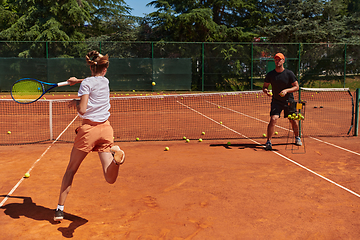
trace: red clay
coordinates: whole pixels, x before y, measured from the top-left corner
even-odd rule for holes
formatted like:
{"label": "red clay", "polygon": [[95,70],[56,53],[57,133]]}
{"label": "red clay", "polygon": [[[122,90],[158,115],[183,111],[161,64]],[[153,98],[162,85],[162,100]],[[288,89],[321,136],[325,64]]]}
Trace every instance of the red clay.
{"label": "red clay", "polygon": [[[38,160],[31,172],[31,176],[23,181],[0,210],[1,239],[59,239],[63,238],[84,239],[289,239],[360,239],[360,198],[355,194],[360,194],[359,175],[359,145],[360,141],[358,137],[325,138],[323,140],[357,152],[357,154],[348,152],[310,138],[305,138],[305,151],[292,145],[285,145],[286,138],[274,139],[274,152],[265,151],[262,146],[250,140],[231,140],[231,146],[227,146],[227,140],[216,141],[206,140],[199,142],[192,140],[188,143],[184,141],[142,142],[120,143],[120,147],[126,152],[126,162],[121,167],[117,182],[112,185],[107,184],[102,175],[101,166],[96,153],[89,153],[75,177],[74,184],[65,205],[66,219],[60,223],[52,222],[53,210],[56,206],[62,177],[67,165],[72,144],[56,143],[42,156],[51,143],[31,145],[11,146],[0,146],[1,157],[0,162],[0,202],[17,183],[28,169]],[[355,192],[351,193],[294,164],[290,159]],[[169,146],[170,151],[163,151]]]}

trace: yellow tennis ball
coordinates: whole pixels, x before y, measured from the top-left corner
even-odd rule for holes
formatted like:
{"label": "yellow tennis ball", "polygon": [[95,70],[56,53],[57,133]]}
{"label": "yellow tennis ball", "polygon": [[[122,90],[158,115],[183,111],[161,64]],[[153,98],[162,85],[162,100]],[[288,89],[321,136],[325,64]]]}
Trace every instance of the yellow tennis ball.
{"label": "yellow tennis ball", "polygon": [[205,132],[202,132],[202,135],[205,135]]}
{"label": "yellow tennis ball", "polygon": [[183,139],[186,140],[186,136],[184,136]]}
{"label": "yellow tennis ball", "polygon": [[204,141],[200,138],[199,141],[200,142]]}
{"label": "yellow tennis ball", "polygon": [[152,82],[152,85],[155,86],[157,84],[154,82]]}
{"label": "yellow tennis ball", "polygon": [[266,137],[266,134],[264,132],[263,137]]}
{"label": "yellow tennis ball", "polygon": [[165,147],[165,151],[169,151],[169,147]]}
{"label": "yellow tennis ball", "polygon": [[8,131],[7,134],[11,134],[11,131]]}
{"label": "yellow tennis ball", "polygon": [[220,121],[220,124],[222,124],[222,121]]}
{"label": "yellow tennis ball", "polygon": [[278,132],[276,130],[275,135],[278,135]]}
{"label": "yellow tennis ball", "polygon": [[29,178],[30,176],[30,174],[29,173],[25,173],[24,176],[25,178]]}
{"label": "yellow tennis ball", "polygon": [[186,142],[190,142],[190,140],[188,139],[186,139]]}
{"label": "yellow tennis ball", "polygon": [[136,141],[139,141],[139,138],[136,138]]}

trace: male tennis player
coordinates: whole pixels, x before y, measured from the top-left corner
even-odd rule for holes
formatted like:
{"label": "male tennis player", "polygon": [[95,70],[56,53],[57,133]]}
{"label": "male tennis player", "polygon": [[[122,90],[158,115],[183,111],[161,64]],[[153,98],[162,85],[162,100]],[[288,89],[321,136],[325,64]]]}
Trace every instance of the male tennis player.
{"label": "male tennis player", "polygon": [[[265,147],[266,150],[272,150],[272,146],[271,139],[274,133],[275,127],[277,121],[280,117],[281,112],[284,110],[284,117],[286,117],[290,114],[296,112],[296,105],[294,99],[293,92],[299,91],[299,85],[295,75],[291,70],[285,69],[283,65],[285,62],[285,56],[281,53],[277,53],[274,57],[275,65],[275,69],[271,71],[266,75],[265,80],[263,86],[263,92],[272,97],[271,107],[270,114],[270,121],[267,128],[267,141]],[[289,119],[293,129],[295,137],[295,144],[301,147],[302,143],[299,134],[298,126],[295,120]],[[267,89],[271,83],[272,89],[272,93]]]}
{"label": "male tennis player", "polygon": [[110,103],[109,80],[105,77],[109,64],[108,55],[103,56],[98,51],[91,51],[86,56],[86,61],[90,68],[91,72],[91,76],[84,79],[78,79],[73,77],[68,80],[71,86],[77,83],[81,83],[78,93],[80,100],[72,100],[68,107],[75,107],[79,115],[82,119],[82,125],[77,129],[77,133],[71,153],[69,162],[65,173],[63,177],[57,208],[55,212],[54,221],[61,221],[64,217],[64,204],[71,187],[75,175],[82,162],[89,152],[93,151],[97,151],[103,168],[103,173],[106,181],[111,184],[115,182],[117,178],[119,169],[119,165],[123,163],[125,158],[125,153],[117,146],[113,146],[113,129],[108,120],[110,113]]}

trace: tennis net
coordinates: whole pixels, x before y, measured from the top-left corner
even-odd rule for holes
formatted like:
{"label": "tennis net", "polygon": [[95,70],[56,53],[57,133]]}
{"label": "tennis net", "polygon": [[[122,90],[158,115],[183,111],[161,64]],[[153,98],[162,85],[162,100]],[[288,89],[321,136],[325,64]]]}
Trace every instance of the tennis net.
{"label": "tennis net", "polygon": [[[136,141],[137,137],[141,141],[181,140],[185,137],[192,140],[226,139],[249,138],[262,138],[266,132],[269,116],[271,99],[261,91],[246,91],[242,92],[205,93],[191,94],[149,94],[143,96],[126,94],[111,96],[111,116],[109,120],[114,129],[115,141]],[[58,141],[73,142],[75,135],[75,130],[81,123],[81,119],[77,115],[76,110],[67,107],[69,101],[63,100],[40,100],[31,104],[20,104],[10,100],[0,99],[1,116],[0,123],[0,145],[23,144],[42,142],[56,139],[63,132]],[[302,112],[305,117],[301,125],[303,136],[345,136],[349,134],[353,123],[354,108],[352,95],[348,89],[307,89],[303,88],[300,92],[300,97],[303,104]],[[289,132],[289,122],[281,117],[275,129],[279,134],[273,137],[287,137]],[[295,93],[295,100],[299,99],[299,93]]]}

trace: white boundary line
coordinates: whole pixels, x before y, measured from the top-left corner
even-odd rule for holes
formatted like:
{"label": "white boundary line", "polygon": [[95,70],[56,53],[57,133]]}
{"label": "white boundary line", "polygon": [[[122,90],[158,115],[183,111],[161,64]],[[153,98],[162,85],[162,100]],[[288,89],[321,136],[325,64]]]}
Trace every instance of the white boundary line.
{"label": "white boundary line", "polygon": [[336,145],[325,141],[321,140],[317,138],[311,137],[310,135],[310,139],[311,138],[322,143],[335,147],[348,152],[351,153],[355,154],[356,155],[360,156],[360,153],[355,152],[342,147]]}
{"label": "white boundary line", "polygon": [[[273,153],[296,165],[313,174],[323,179],[323,180],[327,181],[356,196],[360,198],[360,194],[357,193],[333,181],[319,174],[312,170],[281,154],[275,151],[270,151]],[[190,107],[182,103],[177,101],[178,103],[191,110],[212,121],[229,130],[244,137],[249,140],[263,147],[265,147],[265,146],[254,140],[226,126],[219,123],[213,119]],[[344,150],[347,150],[332,144],[328,143],[327,144],[337,147]],[[323,141],[316,139],[314,139],[322,142],[324,142]],[[350,151],[350,152],[355,153],[355,152]]]}
{"label": "white boundary line", "polygon": [[[264,123],[268,124],[269,123],[265,121],[249,115],[245,114],[229,108],[207,101],[209,103],[213,105],[220,106],[220,107],[241,115],[245,116],[258,121]],[[284,130],[292,132],[293,130],[287,128],[281,127],[283,126],[276,125],[276,127],[277,127]]]}
{"label": "white boundary line", "polygon": [[[27,172],[30,173],[35,166],[42,158],[48,151],[58,140],[62,135],[72,124],[76,119],[78,116],[77,114],[75,117],[70,123],[59,135],[48,147],[41,155],[33,164]],[[1,208],[3,205],[7,200],[19,186],[22,182],[24,179],[24,177],[22,177],[18,182],[11,190],[1,202],[0,205]]]}
{"label": "white boundary line", "polygon": [[[314,137],[309,136],[309,138],[320,142],[337,148],[356,155],[360,156],[360,153],[347,149],[331,143],[324,141]],[[206,101],[209,103],[215,105],[233,112],[250,118],[267,124],[269,122],[266,122],[262,120],[252,116],[245,114],[229,108],[213,103]],[[283,126],[276,125],[276,127],[277,127],[284,130],[288,131],[293,132],[293,130],[282,127]]]}

